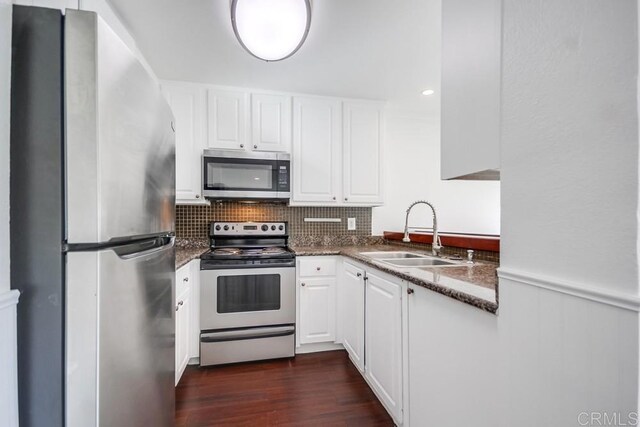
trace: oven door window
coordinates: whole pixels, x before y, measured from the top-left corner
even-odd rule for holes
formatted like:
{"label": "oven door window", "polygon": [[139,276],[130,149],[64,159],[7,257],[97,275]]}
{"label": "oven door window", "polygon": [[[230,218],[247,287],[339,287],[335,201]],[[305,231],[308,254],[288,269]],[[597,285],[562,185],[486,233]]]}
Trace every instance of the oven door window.
{"label": "oven door window", "polygon": [[205,188],[212,190],[258,191],[273,191],[277,190],[276,181],[276,161],[264,161],[258,162],[239,159],[229,159],[213,158],[205,160]]}
{"label": "oven door window", "polygon": [[279,274],[267,274],[265,275],[254,275],[224,276],[218,277],[217,286],[217,312],[221,314],[228,313],[235,313],[279,310],[281,303],[281,278]]}

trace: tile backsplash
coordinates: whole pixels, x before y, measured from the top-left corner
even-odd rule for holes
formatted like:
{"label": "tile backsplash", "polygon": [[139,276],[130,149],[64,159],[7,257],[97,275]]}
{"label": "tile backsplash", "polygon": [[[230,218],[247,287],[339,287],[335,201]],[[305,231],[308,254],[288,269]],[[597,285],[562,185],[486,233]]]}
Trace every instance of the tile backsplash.
{"label": "tile backsplash", "polygon": [[[292,244],[299,245],[347,243],[359,244],[371,239],[371,218],[372,208],[368,207],[291,207],[284,204],[268,203],[257,203],[253,204],[233,202],[214,202],[209,206],[182,205],[176,206],[176,234],[178,238],[199,239],[208,239],[208,229],[211,221],[236,221],[240,222],[249,221],[287,221],[289,225],[290,240]],[[303,218],[340,218],[341,222],[305,222]],[[347,230],[347,218],[356,218],[356,230]]]}

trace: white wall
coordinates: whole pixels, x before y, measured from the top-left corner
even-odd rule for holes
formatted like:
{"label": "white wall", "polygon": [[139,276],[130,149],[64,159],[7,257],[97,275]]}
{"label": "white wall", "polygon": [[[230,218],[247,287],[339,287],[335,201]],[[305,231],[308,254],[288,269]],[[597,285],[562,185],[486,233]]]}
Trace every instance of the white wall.
{"label": "white wall", "polygon": [[[636,294],[638,290],[637,251],[638,165],[637,89],[637,57],[636,0],[624,0],[603,3],[597,0],[582,1],[578,5],[571,0],[550,1],[506,3],[504,24],[502,159],[503,235],[503,265],[513,268],[537,271],[589,285]],[[592,256],[590,262],[582,256],[586,251]]]}
{"label": "white wall", "polygon": [[[430,119],[418,113],[391,107],[386,110],[386,127],[384,156],[385,162],[385,205],[372,210],[372,233],[379,236],[385,231],[403,231],[406,209],[415,200],[427,200],[435,205],[438,216],[439,230],[443,231],[488,234],[500,234],[500,183],[487,181],[441,181],[440,176],[440,130],[439,119]],[[427,206],[419,205],[412,210],[409,225],[431,227],[431,211]]]}
{"label": "white wall", "polygon": [[545,0],[534,2],[503,0],[502,139],[501,157],[502,221],[499,328],[502,374],[502,426],[577,426],[579,412],[604,411],[620,414],[625,421],[629,413],[638,410],[638,218],[638,123],[636,90],[638,62],[637,5],[636,0],[600,1]]}

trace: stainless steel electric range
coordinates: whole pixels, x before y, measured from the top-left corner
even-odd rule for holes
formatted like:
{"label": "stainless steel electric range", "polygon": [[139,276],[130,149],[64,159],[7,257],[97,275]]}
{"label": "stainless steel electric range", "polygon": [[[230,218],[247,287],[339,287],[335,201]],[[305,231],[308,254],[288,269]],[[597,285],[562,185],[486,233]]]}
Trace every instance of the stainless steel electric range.
{"label": "stainless steel electric range", "polygon": [[200,365],[204,366],[294,356],[295,340],[295,255],[288,247],[288,228],[286,222],[237,223],[231,222],[215,222],[210,225],[210,251],[201,256],[200,351]]}

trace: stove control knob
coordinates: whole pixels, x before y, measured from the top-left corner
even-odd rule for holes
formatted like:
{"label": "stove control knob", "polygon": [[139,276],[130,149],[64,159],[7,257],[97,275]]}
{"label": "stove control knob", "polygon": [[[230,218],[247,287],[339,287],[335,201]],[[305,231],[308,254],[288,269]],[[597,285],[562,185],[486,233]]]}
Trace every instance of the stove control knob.
{"label": "stove control knob", "polygon": [[219,224],[215,226],[215,230],[218,231],[222,230],[221,229],[221,227]]}
{"label": "stove control knob", "polygon": [[265,232],[268,231],[268,226],[267,224],[263,224],[261,228],[261,230]]}
{"label": "stove control knob", "polygon": [[284,225],[280,224],[282,225],[279,225],[278,229],[281,231],[284,230]]}
{"label": "stove control knob", "polygon": [[229,230],[229,226],[228,225],[224,225],[224,227],[223,227],[225,231],[228,231]]}
{"label": "stove control knob", "polygon": [[276,226],[274,225],[272,225],[271,228],[272,231],[275,231],[276,230]]}

